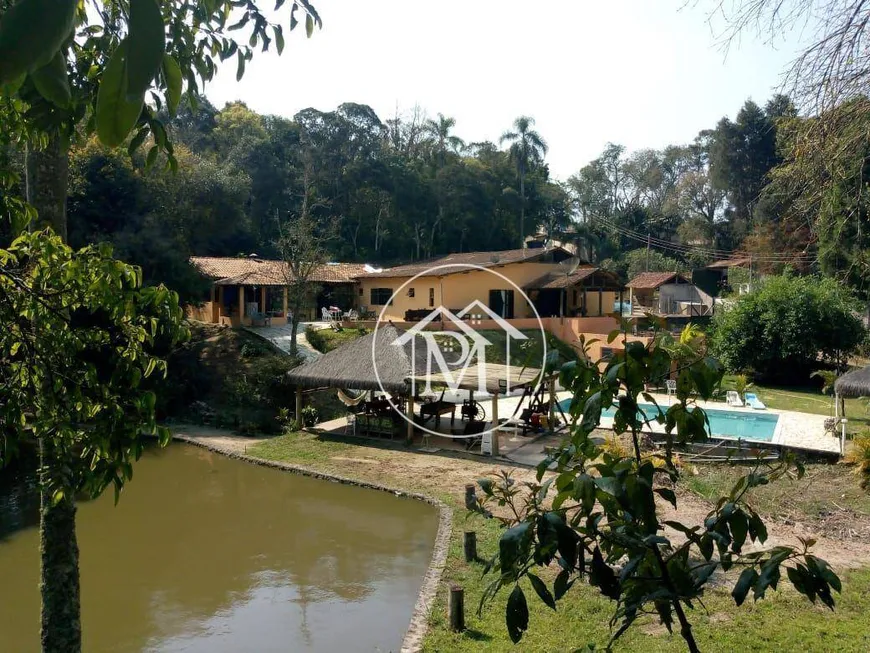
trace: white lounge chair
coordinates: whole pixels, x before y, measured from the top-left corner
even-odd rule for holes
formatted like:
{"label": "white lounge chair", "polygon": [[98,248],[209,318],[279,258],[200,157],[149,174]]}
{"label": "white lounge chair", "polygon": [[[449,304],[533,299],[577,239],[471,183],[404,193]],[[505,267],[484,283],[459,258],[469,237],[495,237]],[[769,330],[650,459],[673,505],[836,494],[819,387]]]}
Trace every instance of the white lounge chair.
{"label": "white lounge chair", "polygon": [[765,410],[766,408],[765,404],[760,401],[757,396],[753,393],[745,393],[745,397],[747,405],[757,410]]}
{"label": "white lounge chair", "polygon": [[740,395],[735,391],[731,390],[726,392],[726,401],[729,406],[738,407],[744,407],[744,402],[740,399]]}

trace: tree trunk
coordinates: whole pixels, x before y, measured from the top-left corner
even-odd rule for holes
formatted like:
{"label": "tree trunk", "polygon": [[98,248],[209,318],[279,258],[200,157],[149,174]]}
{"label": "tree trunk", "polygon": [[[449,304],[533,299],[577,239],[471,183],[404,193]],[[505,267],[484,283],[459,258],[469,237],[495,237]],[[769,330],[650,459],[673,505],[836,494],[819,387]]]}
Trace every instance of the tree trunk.
{"label": "tree trunk", "polygon": [[520,247],[521,249],[525,247],[524,234],[524,225],[525,203],[524,180],[524,172],[521,170],[520,177],[521,213],[520,220]]}
{"label": "tree trunk", "polygon": [[[68,465],[61,457],[65,452],[55,450],[50,440],[40,438],[41,475],[40,492],[40,534],[41,642],[43,653],[77,653],[81,651],[80,593],[77,543],[75,529],[75,497],[72,488],[64,488],[64,496],[57,504],[53,503],[49,482],[49,478]],[[28,146],[25,155],[27,201],[36,209],[38,216],[31,228],[39,230],[49,226],[65,243],[67,239],[67,224],[68,148],[58,135],[51,135],[45,149],[38,150]]]}
{"label": "tree trunk", "polygon": [[25,156],[26,180],[26,199],[39,212],[33,228],[38,229],[49,227],[66,242],[67,238],[67,218],[66,214],[68,175],[68,151],[58,135],[50,136],[48,144],[43,150],[37,150],[28,145]]}
{"label": "tree trunk", "polygon": [[76,653],[81,651],[80,593],[78,560],[79,554],[76,536],[75,521],[76,505],[73,491],[67,489],[59,502],[53,506],[50,484],[51,472],[63,464],[49,443],[40,440],[41,489],[40,528],[41,578],[40,585],[42,599],[41,620],[41,644],[43,653]]}
{"label": "tree trunk", "polygon": [[298,315],[299,307],[293,310],[293,316],[291,319],[291,333],[290,354],[294,356],[298,353],[297,337],[298,329],[300,319]]}

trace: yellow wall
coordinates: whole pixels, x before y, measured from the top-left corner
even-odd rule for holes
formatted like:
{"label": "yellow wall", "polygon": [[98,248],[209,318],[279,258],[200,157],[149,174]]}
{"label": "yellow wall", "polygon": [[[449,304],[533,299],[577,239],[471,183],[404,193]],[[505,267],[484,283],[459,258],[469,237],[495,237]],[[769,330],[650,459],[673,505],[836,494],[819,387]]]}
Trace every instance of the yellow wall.
{"label": "yellow wall", "polygon": [[[485,305],[489,306],[489,290],[494,289],[514,289],[514,318],[534,317],[534,313],[520,293],[508,283],[487,271],[479,270],[470,270],[440,277],[432,276],[419,277],[405,286],[384,313],[383,320],[403,320],[407,310],[419,310],[441,306],[453,310],[461,310],[476,299]],[[528,262],[509,264],[488,268],[505,276],[520,288],[550,272],[559,271],[559,266],[551,263]],[[371,304],[371,288],[388,288],[395,293],[409,278],[390,278],[362,279],[360,283],[362,294],[357,293],[358,304],[379,314],[383,306]],[[434,300],[430,306],[429,288],[434,290]],[[414,288],[414,297],[408,297],[408,288]]]}

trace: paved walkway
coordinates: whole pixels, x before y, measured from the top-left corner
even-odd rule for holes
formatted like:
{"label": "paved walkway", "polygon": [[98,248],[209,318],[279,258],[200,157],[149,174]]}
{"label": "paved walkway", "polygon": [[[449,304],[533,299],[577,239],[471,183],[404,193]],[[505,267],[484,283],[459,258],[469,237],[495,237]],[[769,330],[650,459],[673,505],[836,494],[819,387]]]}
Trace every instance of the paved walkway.
{"label": "paved walkway", "polygon": [[[246,330],[268,341],[284,353],[290,354],[291,349],[292,329],[291,325],[278,325],[274,326],[252,327],[246,326]],[[306,361],[318,359],[322,354],[309,343],[305,334],[306,328],[310,326],[315,329],[329,328],[326,322],[306,322],[299,325],[297,332],[297,354]]]}

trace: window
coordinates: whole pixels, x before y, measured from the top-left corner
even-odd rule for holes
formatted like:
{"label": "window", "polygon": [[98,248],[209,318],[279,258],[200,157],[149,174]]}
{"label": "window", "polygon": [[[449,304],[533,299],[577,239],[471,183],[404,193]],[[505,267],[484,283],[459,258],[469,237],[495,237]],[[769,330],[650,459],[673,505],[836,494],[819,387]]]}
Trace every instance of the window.
{"label": "window", "polygon": [[435,299],[434,288],[429,288],[429,307],[434,307],[435,305]]}
{"label": "window", "polygon": [[359,296],[362,297],[364,296],[364,292],[362,287],[360,287],[359,290]]}
{"label": "window", "polygon": [[389,288],[372,288],[370,295],[370,304],[380,306],[387,305],[392,295],[392,290]]}
{"label": "window", "polygon": [[407,296],[410,298],[414,298],[415,296],[415,288],[411,287],[412,288],[408,288],[407,292]]}
{"label": "window", "polygon": [[496,290],[494,289],[489,291],[489,308],[499,316],[506,319],[513,319],[514,315],[514,290],[505,289],[503,290]]}

